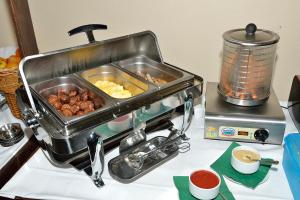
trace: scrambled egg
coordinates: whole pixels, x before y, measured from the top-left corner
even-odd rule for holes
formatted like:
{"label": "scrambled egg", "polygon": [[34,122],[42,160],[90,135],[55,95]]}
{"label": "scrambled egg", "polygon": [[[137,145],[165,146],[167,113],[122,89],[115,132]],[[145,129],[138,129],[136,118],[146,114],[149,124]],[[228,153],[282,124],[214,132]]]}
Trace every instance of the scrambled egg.
{"label": "scrambled egg", "polygon": [[132,95],[130,91],[125,89],[124,88],[123,86],[113,82],[109,81],[104,81],[98,80],[94,85],[105,92],[106,93],[111,96],[115,98],[127,98],[132,97]]}

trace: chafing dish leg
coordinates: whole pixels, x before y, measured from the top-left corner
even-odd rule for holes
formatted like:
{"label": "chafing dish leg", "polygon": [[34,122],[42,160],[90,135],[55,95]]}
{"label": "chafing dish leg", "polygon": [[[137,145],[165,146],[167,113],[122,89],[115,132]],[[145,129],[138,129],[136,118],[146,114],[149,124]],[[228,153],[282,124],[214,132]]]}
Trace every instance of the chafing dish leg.
{"label": "chafing dish leg", "polygon": [[192,120],[194,109],[194,101],[193,94],[191,93],[189,93],[184,100],[184,113],[182,126],[180,132],[180,133],[183,137],[182,138],[183,140],[187,140],[189,139],[185,134],[186,131],[190,125]]}
{"label": "chafing dish leg", "polygon": [[91,168],[92,172],[90,176],[94,183],[97,187],[101,187],[104,186],[104,183],[101,176],[103,172],[104,168],[104,155],[103,142],[102,137],[98,135],[93,132],[94,133],[91,133],[87,140],[87,144],[89,152],[91,164]]}

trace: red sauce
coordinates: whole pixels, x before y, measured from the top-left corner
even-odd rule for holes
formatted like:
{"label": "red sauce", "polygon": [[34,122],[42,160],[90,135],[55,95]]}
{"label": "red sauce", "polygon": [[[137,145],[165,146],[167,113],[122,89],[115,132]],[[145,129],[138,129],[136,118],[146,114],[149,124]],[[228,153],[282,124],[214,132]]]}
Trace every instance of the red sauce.
{"label": "red sauce", "polygon": [[210,189],[215,187],[219,184],[219,180],[217,176],[213,173],[209,171],[205,170],[201,170],[194,172],[191,176],[191,180],[193,184],[201,188],[206,189]]}

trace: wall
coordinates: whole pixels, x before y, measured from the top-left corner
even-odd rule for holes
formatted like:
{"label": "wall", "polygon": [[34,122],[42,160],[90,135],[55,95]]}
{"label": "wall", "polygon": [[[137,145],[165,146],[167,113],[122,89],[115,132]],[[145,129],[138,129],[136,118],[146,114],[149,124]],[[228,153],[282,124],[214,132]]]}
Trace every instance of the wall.
{"label": "wall", "polygon": [[0,47],[13,46],[17,46],[17,42],[16,37],[14,33],[14,29],[12,20],[10,16],[10,12],[7,1],[5,0],[0,0]]}
{"label": "wall", "polygon": [[218,0],[146,0],[112,0],[108,1],[102,0],[62,0],[29,0],[30,7],[37,40],[40,51],[44,52],[86,43],[88,42],[84,35],[69,37],[67,31],[79,25],[91,23],[103,23],[108,25],[108,31],[96,31],[96,39],[101,40],[145,30],[151,30],[157,35],[164,60],[170,63],[200,75],[207,81],[219,81],[222,45],[222,35],[226,30],[243,27],[250,22],[254,22],[260,27],[277,32],[281,38],[278,48],[278,56],[273,79],[273,87],[281,100],[287,100],[293,75],[300,74],[300,15],[299,11],[300,0],[255,0],[251,1],[235,0],[222,1]]}

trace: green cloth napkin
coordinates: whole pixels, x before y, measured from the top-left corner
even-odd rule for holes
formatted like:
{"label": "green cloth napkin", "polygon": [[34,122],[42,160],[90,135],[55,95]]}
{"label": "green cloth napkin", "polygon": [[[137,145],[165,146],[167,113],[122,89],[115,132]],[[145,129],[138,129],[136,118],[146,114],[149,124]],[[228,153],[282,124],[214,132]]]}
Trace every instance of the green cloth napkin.
{"label": "green cloth napkin", "polygon": [[263,181],[267,174],[271,166],[267,166],[261,165],[258,170],[257,172],[248,175],[242,174],[236,171],[231,165],[231,157],[232,149],[240,145],[234,142],[228,147],[228,148],[211,166],[211,168],[218,172],[218,173],[226,176],[234,181],[235,181],[245,186],[253,189],[255,188]]}
{"label": "green cloth napkin", "polygon": [[[173,176],[173,180],[175,185],[179,192],[179,196],[180,200],[196,200],[196,199],[189,191],[189,177],[187,176]],[[235,199],[230,191],[229,191],[227,186],[222,176],[220,176],[221,178],[220,193],[224,196],[226,200],[233,200]],[[217,200],[223,200],[219,193],[219,195],[214,199]]]}

